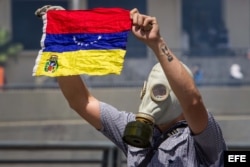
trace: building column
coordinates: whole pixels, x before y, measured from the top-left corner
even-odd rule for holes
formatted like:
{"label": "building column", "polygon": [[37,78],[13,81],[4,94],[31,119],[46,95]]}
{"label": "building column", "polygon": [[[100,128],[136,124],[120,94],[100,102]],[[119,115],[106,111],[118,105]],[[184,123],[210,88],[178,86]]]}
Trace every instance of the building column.
{"label": "building column", "polygon": [[11,32],[12,28],[11,30],[11,1],[9,0],[0,0],[0,21],[1,19],[0,24],[0,28],[3,28]]}
{"label": "building column", "polygon": [[167,40],[169,47],[174,49],[176,48],[180,48],[181,46],[181,0],[158,0],[157,3],[155,1],[149,0],[147,2],[148,10],[148,14],[157,17],[160,27],[162,36]]}
{"label": "building column", "polygon": [[73,0],[69,1],[71,4],[70,3],[71,9],[75,10],[82,9],[87,9],[87,0]]}

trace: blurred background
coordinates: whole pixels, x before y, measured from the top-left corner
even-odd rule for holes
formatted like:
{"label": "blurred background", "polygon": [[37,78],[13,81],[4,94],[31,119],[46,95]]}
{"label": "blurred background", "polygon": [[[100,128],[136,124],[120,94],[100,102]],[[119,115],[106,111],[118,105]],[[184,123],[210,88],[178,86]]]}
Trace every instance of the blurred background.
{"label": "blurred background", "polygon": [[[88,9],[96,7],[121,7],[127,9],[138,8],[140,12],[157,17],[160,25],[162,35],[166,40],[172,51],[185,63],[192,69],[195,81],[201,92],[205,103],[209,111],[213,113],[221,126],[228,146],[232,149],[247,150],[250,146],[250,113],[249,109],[250,89],[250,0],[159,0],[155,1],[149,0],[132,1],[120,0],[23,0],[0,0],[0,166],[27,166],[27,162],[38,166],[50,161],[56,166],[58,162],[48,158],[70,159],[62,164],[66,166],[74,166],[79,164],[71,161],[76,158],[87,159],[87,166],[96,165],[91,161],[93,157],[108,161],[95,164],[104,166],[118,157],[117,152],[105,152],[109,150],[113,150],[113,145],[97,131],[90,126],[69,108],[59,89],[55,79],[46,77],[33,77],[32,72],[38,52],[41,48],[40,43],[43,25],[42,20],[33,15],[36,9],[48,4],[62,6],[67,9]],[[82,77],[88,85],[92,93],[101,100],[112,104],[119,109],[133,112],[137,112],[140,101],[139,94],[144,81],[156,60],[151,50],[137,40],[130,34],[128,40],[127,50],[122,75],[111,75],[99,77],[83,75]],[[62,152],[66,149],[85,148],[92,145],[101,148],[104,152],[81,152],[78,150]],[[114,167],[125,163],[112,163]],[[41,158],[45,161],[35,161]],[[47,151],[53,147],[54,151]],[[27,158],[32,161],[26,162]]]}

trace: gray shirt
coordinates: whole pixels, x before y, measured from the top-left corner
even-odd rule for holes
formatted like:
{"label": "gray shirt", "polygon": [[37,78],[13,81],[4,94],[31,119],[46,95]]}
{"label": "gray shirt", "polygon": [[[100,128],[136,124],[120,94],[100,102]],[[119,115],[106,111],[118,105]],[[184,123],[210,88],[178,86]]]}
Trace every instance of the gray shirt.
{"label": "gray shirt", "polygon": [[[224,167],[223,158],[223,151],[226,150],[226,145],[220,128],[218,124],[214,119],[211,113],[208,113],[209,119],[207,127],[201,134],[197,135],[192,135],[189,128],[183,128],[179,129],[177,133],[174,134],[165,140],[159,147],[148,166],[149,167],[193,167],[207,166],[212,167]],[[102,102],[100,103],[101,111],[101,119],[103,127],[100,131],[119,147],[125,154],[127,158],[127,167],[136,167],[144,158],[149,149],[147,148],[145,149],[133,147],[124,143],[122,139],[125,128],[127,123],[135,120],[135,114],[123,111],[119,111],[112,106]],[[152,142],[161,136],[161,132],[156,128],[154,128],[154,132]]]}

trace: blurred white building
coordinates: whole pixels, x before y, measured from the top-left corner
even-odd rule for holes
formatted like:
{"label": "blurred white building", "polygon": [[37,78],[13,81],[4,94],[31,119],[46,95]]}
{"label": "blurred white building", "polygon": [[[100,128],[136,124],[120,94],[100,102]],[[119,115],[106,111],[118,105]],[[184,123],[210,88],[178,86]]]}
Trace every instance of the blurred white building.
{"label": "blurred white building", "polygon": [[[40,1],[36,0],[0,0],[0,27],[3,27],[9,30],[12,34],[13,39],[19,42],[22,42],[24,46],[24,50],[18,58],[18,63],[14,62],[10,62],[6,71],[8,78],[8,83],[15,83],[21,81],[27,83],[33,83],[34,79],[31,75],[33,66],[39,49],[42,32],[42,21],[35,17],[34,13],[37,8],[46,4],[57,5],[61,5],[68,9],[85,9],[102,6],[107,7],[123,7],[127,9],[137,8],[142,12],[157,17],[160,25],[162,36],[166,39],[169,46],[177,55],[182,56],[182,49],[188,47],[189,49],[193,47],[192,42],[195,37],[191,32],[187,32],[188,40],[184,40],[191,42],[183,44],[183,31],[186,29],[190,31],[193,30],[191,26],[198,25],[193,29],[198,29],[197,32],[203,32],[201,27],[210,28],[205,25],[219,26],[217,23],[221,22],[227,31],[228,38],[230,41],[230,47],[247,51],[250,45],[250,0],[242,0],[238,1],[234,0],[159,0],[141,0],[139,1],[115,0],[44,0]],[[128,51],[126,58],[135,58],[128,64],[129,68],[129,75],[135,73],[133,68],[141,67],[138,71],[137,69],[138,74],[145,74],[145,71],[149,70],[151,67],[144,62],[154,62],[154,57],[148,55],[153,54],[142,44],[132,40],[129,43],[131,49],[127,49]],[[209,52],[210,49],[203,44],[200,45]],[[193,23],[193,21],[197,21],[197,18],[200,24]],[[200,33],[201,36],[206,34]],[[207,40],[202,40],[203,42]]]}

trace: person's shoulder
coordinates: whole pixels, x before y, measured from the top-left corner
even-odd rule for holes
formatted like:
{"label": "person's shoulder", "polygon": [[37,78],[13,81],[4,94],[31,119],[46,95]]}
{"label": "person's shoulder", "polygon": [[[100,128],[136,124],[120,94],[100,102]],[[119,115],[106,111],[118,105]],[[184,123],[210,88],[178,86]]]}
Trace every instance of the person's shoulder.
{"label": "person's shoulder", "polygon": [[210,123],[214,124],[212,123],[218,124],[217,120],[216,120],[214,115],[213,114],[213,113],[208,111],[207,114],[208,112],[208,125]]}
{"label": "person's shoulder", "polygon": [[123,119],[128,121],[126,122],[134,121],[135,119],[135,114],[131,112],[123,111],[125,110],[120,110],[110,104],[106,103],[101,101],[100,103],[101,115],[103,117],[109,117],[113,119],[113,120],[118,119]]}

